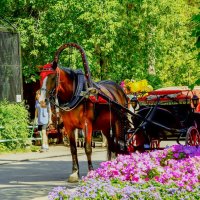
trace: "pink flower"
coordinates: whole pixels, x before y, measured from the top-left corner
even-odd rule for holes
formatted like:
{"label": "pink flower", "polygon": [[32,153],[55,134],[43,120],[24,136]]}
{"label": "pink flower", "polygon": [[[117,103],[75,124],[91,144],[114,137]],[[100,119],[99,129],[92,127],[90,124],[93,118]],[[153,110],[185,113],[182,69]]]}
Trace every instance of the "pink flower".
{"label": "pink flower", "polygon": [[[117,178],[123,181],[129,181],[134,183],[136,182],[140,183],[149,180],[148,176],[150,171],[152,179],[158,182],[169,185],[173,183],[190,191],[195,185],[200,183],[200,148],[193,147],[189,146],[179,145],[175,145],[161,151],[147,152],[142,154],[138,153],[134,153],[130,155],[120,155],[114,160],[101,163],[100,168],[93,171],[90,171],[86,177],[84,177],[84,180],[98,178],[106,180],[113,178]],[[160,165],[161,161],[166,163],[165,167]]]}

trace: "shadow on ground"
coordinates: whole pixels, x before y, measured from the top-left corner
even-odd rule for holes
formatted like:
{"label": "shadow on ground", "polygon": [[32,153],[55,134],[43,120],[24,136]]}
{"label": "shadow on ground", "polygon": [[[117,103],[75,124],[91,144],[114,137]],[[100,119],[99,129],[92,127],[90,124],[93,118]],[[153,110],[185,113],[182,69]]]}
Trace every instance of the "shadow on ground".
{"label": "shadow on ground", "polygon": [[[71,161],[62,161],[54,160],[56,161],[46,160],[35,160],[33,161],[26,161],[14,163],[9,164],[0,166],[0,199],[11,200],[29,200],[38,197],[47,196],[52,189],[57,186],[64,186],[68,188],[72,188],[76,187],[79,183],[73,184],[67,183],[67,179],[71,172],[72,165]],[[80,177],[84,176],[88,173],[87,165],[87,161],[79,161],[80,171]],[[93,161],[94,168],[97,168],[102,160]]]}

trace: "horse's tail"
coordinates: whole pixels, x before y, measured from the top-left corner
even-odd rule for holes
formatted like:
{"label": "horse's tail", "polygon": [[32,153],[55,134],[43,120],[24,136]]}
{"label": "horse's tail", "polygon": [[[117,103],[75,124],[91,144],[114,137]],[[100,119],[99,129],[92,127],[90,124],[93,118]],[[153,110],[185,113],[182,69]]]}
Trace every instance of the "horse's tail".
{"label": "horse's tail", "polygon": [[113,150],[112,152],[112,150],[110,145],[108,145],[107,148],[107,160],[111,160]]}
{"label": "horse's tail", "polygon": [[[107,159],[110,160],[112,159],[112,155],[114,155],[112,153],[116,152],[116,150],[114,142],[114,134],[112,133],[110,132],[110,137],[108,141],[109,144],[107,146]],[[112,134],[112,137],[111,135]]]}

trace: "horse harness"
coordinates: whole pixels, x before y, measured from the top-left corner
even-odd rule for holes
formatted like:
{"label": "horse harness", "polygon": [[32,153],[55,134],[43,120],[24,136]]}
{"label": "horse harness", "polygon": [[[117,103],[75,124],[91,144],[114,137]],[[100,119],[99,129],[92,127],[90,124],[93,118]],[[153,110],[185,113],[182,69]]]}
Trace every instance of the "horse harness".
{"label": "horse harness", "polygon": [[[89,99],[92,103],[96,103],[109,104],[114,99],[113,94],[106,90],[106,94],[105,91],[105,87],[99,85],[98,83],[92,82],[93,87],[88,87],[87,81],[84,74],[83,74],[82,70],[78,69],[79,70],[73,70],[66,68],[61,69],[63,70],[69,74],[73,79],[73,90],[74,92],[72,97],[69,102],[61,102],[58,92],[59,91],[60,79],[60,74],[59,70],[57,71],[56,76],[56,89],[49,91],[50,98],[49,98],[51,103],[57,107],[64,111],[70,111],[74,109],[85,99]],[[101,90],[104,89],[104,92]]]}

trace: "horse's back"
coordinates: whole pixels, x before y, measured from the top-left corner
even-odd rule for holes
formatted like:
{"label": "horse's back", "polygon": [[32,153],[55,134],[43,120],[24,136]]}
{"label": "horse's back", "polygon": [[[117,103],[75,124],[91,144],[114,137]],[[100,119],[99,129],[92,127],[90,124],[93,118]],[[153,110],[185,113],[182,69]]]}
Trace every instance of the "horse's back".
{"label": "horse's back", "polygon": [[101,91],[111,98],[111,100],[115,101],[123,106],[126,106],[127,108],[128,101],[127,97],[123,90],[116,82],[107,80],[102,81],[98,82],[99,86]]}

